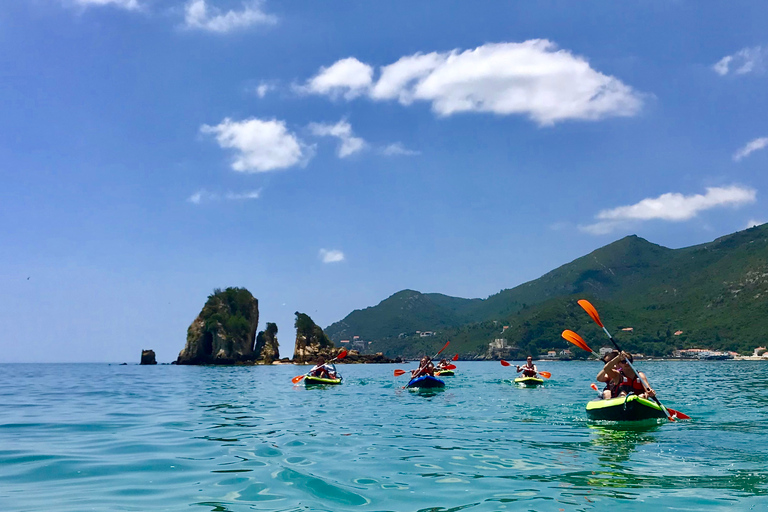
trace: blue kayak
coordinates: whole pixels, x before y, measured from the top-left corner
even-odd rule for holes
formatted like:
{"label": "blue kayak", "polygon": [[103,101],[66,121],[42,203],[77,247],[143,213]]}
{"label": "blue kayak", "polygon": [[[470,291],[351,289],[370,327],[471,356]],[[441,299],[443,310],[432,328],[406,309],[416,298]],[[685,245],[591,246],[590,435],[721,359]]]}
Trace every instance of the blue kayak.
{"label": "blue kayak", "polygon": [[406,387],[411,388],[441,388],[445,387],[444,381],[435,377],[429,375],[425,375],[411,380]]}

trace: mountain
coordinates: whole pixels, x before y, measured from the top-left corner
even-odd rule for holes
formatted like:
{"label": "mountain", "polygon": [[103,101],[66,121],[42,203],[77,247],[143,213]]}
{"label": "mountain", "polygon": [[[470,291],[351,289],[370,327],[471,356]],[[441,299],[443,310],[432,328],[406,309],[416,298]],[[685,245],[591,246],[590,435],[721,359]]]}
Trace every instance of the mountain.
{"label": "mountain", "polygon": [[[450,352],[460,352],[464,357],[489,358],[488,345],[494,339],[504,339],[520,353],[511,352],[511,356],[573,347],[559,337],[564,328],[576,330],[595,348],[605,344],[604,335],[576,304],[576,299],[587,298],[597,307],[606,326],[627,349],[655,355],[665,355],[677,348],[698,347],[749,352],[768,341],[768,330],[763,326],[768,314],[768,228],[766,224],[719,238],[711,242],[681,249],[665,248],[633,235],[611,243],[531,281],[483,299],[467,299],[403,289],[375,306],[356,311],[325,329],[328,336],[336,343],[357,336],[371,343],[370,350],[382,351],[389,356],[415,357],[452,340]],[[415,332],[432,331],[436,336],[424,336]]]}

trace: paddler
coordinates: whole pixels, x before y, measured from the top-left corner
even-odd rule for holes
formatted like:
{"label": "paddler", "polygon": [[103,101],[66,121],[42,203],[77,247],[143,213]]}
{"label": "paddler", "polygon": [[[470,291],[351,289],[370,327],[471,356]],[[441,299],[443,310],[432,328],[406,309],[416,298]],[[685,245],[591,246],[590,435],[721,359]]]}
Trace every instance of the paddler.
{"label": "paddler", "polygon": [[613,351],[604,357],[605,365],[596,377],[598,381],[606,383],[606,387],[603,392],[603,398],[607,399],[625,396],[629,394],[635,394],[642,398],[650,398],[655,396],[655,392],[651,387],[645,374],[642,372],[635,374],[630,365],[633,361],[633,357],[631,353]]}
{"label": "paddler", "polygon": [[516,367],[519,374],[522,370],[524,377],[536,377],[538,373],[537,367],[533,364],[531,356],[527,356],[526,364],[522,366],[518,365]]}
{"label": "paddler", "polygon": [[450,364],[447,359],[443,358],[444,359],[441,359],[437,366],[437,369],[440,370],[446,369],[449,364]]}
{"label": "paddler", "polygon": [[412,379],[425,375],[434,376],[435,371],[435,367],[431,360],[428,356],[424,356],[420,361],[419,368],[411,371]]}
{"label": "paddler", "polygon": [[309,375],[316,377],[330,379],[337,379],[335,366],[332,364],[327,364],[323,356],[319,356],[314,367],[310,370]]}

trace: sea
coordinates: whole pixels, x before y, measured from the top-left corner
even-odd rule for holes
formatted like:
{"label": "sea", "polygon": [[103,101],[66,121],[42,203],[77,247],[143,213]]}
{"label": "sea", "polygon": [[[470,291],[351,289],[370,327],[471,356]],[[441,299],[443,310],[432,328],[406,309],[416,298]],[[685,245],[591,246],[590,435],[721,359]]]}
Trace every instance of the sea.
{"label": "sea", "polygon": [[149,366],[106,364],[0,364],[0,512],[161,511],[353,511],[357,512],[616,511],[768,511],[768,363],[756,361],[687,362],[658,361],[638,362],[665,405],[690,415],[692,420],[672,422],[664,420],[626,424],[588,421],[584,404],[597,396],[590,387],[601,365],[594,361],[536,363],[552,375],[540,389],[514,386],[515,370],[495,362],[457,362],[456,376],[446,378],[445,390],[428,393],[403,389],[408,376],[394,377],[394,369],[413,369],[416,363],[393,365],[338,365],[344,384],[324,387],[293,385],[290,378],[307,372],[308,366],[283,365],[242,367]]}

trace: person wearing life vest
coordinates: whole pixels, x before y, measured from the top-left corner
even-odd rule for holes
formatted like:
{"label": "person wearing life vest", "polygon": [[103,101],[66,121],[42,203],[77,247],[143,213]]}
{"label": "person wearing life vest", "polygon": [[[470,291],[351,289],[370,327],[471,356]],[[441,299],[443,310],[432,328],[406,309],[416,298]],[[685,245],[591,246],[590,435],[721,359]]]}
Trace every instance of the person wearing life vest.
{"label": "person wearing life vest", "polygon": [[333,364],[327,364],[324,357],[320,356],[317,360],[315,366],[310,370],[309,375],[316,377],[328,379],[336,379],[336,370]]}
{"label": "person wearing life vest", "polygon": [[411,371],[411,378],[414,379],[421,376],[427,375],[434,376],[435,371],[435,367],[431,360],[428,356],[424,356],[420,362],[419,368]]}
{"label": "person wearing life vest", "polygon": [[446,367],[450,364],[447,359],[443,358],[444,359],[441,359],[437,366],[437,369],[440,370],[446,369]]}
{"label": "person wearing life vest", "polygon": [[527,356],[526,364],[522,366],[518,365],[516,367],[518,373],[522,371],[525,377],[536,377],[538,373],[537,367],[533,364],[531,356]]}
{"label": "person wearing life vest", "polygon": [[596,377],[598,381],[606,383],[606,387],[603,392],[603,398],[607,399],[625,396],[630,394],[634,394],[644,398],[655,397],[655,391],[650,387],[646,375],[642,372],[636,375],[629,363],[633,362],[633,358],[631,354],[623,351],[619,352],[615,351],[608,354],[604,357],[605,365]]}

